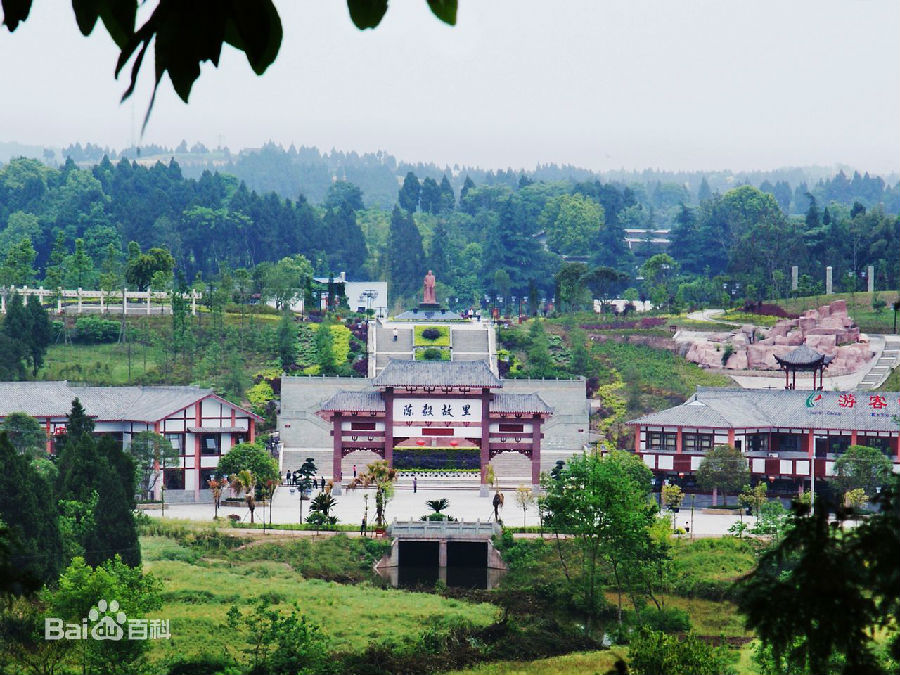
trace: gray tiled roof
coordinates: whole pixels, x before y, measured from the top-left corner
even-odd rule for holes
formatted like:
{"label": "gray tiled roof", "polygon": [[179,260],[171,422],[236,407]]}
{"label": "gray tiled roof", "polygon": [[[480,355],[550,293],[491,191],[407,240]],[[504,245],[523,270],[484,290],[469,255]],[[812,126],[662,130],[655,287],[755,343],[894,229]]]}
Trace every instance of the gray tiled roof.
{"label": "gray tiled roof", "polygon": [[385,412],[385,405],[380,392],[367,392],[339,391],[322,404],[319,412]]}
{"label": "gray tiled roof", "polygon": [[825,355],[814,350],[805,344],[799,346],[795,349],[781,357],[775,355],[775,359],[780,363],[799,367],[808,366],[812,366],[821,362],[826,366],[833,360],[832,356]]}
{"label": "gray tiled roof", "polygon": [[[631,420],[630,424],[661,426],[679,426],[721,428],[808,428],[853,431],[897,431],[897,423],[891,418],[900,414],[900,393],[867,391],[843,392],[784,390],[759,390],[698,388],[697,392],[681,405]],[[871,396],[882,397],[885,407],[872,407]],[[849,406],[848,396],[853,396],[854,404]],[[878,398],[876,406],[882,402]]]}
{"label": "gray tiled roof", "polygon": [[24,412],[35,417],[63,417],[70,414],[73,398],[79,398],[88,415],[100,420],[127,420],[145,422],[154,422],[215,392],[210,389],[186,386],[81,387],[71,385],[64,381],[47,382],[0,382],[0,417],[12,412]]}
{"label": "gray tiled roof", "polygon": [[534,393],[526,394],[496,393],[490,404],[490,411],[495,412],[518,413],[536,413],[551,414],[552,410],[539,395]]}
{"label": "gray tiled roof", "polygon": [[495,376],[485,361],[417,361],[392,359],[380,374],[374,378],[372,384],[376,387],[451,387],[496,388],[503,387],[500,379]]}

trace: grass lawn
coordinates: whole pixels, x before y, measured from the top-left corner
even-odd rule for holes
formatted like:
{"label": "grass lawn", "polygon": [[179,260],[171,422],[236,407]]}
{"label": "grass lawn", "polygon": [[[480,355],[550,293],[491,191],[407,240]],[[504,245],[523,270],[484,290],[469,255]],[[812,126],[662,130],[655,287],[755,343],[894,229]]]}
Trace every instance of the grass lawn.
{"label": "grass lawn", "polygon": [[[489,604],[475,604],[430,594],[379,588],[368,583],[344,584],[318,579],[306,579],[286,561],[264,559],[272,554],[270,546],[251,546],[219,556],[200,556],[197,550],[162,536],[143,536],[141,540],[145,569],[163,582],[163,605],[157,615],[171,620],[172,640],[154,642],[150,660],[158,663],[172,657],[186,658],[230,652],[234,649],[234,639],[223,627],[228,609],[235,604],[246,610],[258,597],[264,599],[270,608],[286,610],[296,604],[304,615],[321,625],[335,651],[361,651],[370,644],[390,637],[401,639],[418,635],[425,627],[440,622],[463,619],[475,625],[487,625],[498,619],[498,608]],[[241,556],[258,558],[254,560],[241,560]]]}
{"label": "grass lawn", "polygon": [[779,317],[745,312],[738,310],[728,310],[722,315],[722,319],[729,321],[745,324],[751,324],[759,326],[765,326],[769,327],[774,326],[776,322],[780,319]]}
{"label": "grass lawn", "polygon": [[891,373],[883,384],[879,389],[881,391],[900,391],[900,366],[897,366]]}
{"label": "grass lawn", "polygon": [[879,334],[892,332],[893,322],[893,311],[890,304],[897,299],[897,291],[880,291],[877,296],[888,304],[879,312],[872,308],[873,294],[865,292],[847,293],[840,293],[829,296],[824,295],[804,297],[777,301],[777,304],[783,307],[790,312],[799,314],[808,309],[813,309],[839,299],[846,300],[848,312],[863,332]]}
{"label": "grass lawn", "polygon": [[[697,386],[723,387],[735,386],[734,381],[727,376],[705,370],[670,351],[638,344],[621,343],[610,340],[602,343],[594,343],[591,352],[609,367],[617,370],[626,384],[628,415],[636,415],[662,409],[682,402],[695,391]],[[605,380],[601,373],[601,381]]]}
{"label": "grass lawn", "polygon": [[603,675],[612,669],[616,661],[627,656],[627,648],[615,647],[607,651],[578,652],[529,662],[513,661],[504,661],[482,664],[470,669],[453,671],[444,675]]}
{"label": "grass lawn", "polygon": [[[425,361],[429,360],[436,361],[451,361],[451,351],[449,348],[431,347],[415,348],[415,361]],[[425,354],[434,354],[436,351],[439,355],[439,358],[427,358]]]}
{"label": "grass lawn", "polygon": [[67,380],[79,382],[88,382],[99,385],[125,385],[157,370],[154,348],[131,345],[131,380],[129,380],[129,365],[128,346],[116,343],[93,345],[51,345],[48,349],[43,367],[39,372],[39,380]]}
{"label": "grass lawn", "polygon": [[[418,325],[414,327],[414,346],[419,347],[425,346],[442,347],[450,347],[450,331],[448,326]],[[440,334],[434,339],[428,339],[423,334],[425,330],[436,330]]]}

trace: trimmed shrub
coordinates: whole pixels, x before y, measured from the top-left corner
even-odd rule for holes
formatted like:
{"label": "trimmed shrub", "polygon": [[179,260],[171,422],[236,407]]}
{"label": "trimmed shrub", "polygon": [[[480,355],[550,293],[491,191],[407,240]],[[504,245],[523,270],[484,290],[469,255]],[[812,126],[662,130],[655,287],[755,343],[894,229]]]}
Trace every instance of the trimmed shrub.
{"label": "trimmed shrub", "polygon": [[73,342],[85,344],[96,344],[117,342],[119,336],[121,327],[119,322],[104,319],[97,317],[89,316],[77,319],[75,323],[75,330],[72,338]]}

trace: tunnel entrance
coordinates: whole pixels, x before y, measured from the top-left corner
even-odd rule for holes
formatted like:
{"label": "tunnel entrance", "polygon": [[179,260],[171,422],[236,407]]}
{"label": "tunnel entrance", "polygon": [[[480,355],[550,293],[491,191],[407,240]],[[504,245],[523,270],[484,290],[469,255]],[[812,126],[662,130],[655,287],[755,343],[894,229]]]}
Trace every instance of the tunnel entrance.
{"label": "tunnel entrance", "polygon": [[447,567],[487,567],[487,542],[451,541],[447,541]]}
{"label": "tunnel entrance", "polygon": [[400,567],[438,567],[439,563],[439,541],[400,541],[398,544],[398,562]]}

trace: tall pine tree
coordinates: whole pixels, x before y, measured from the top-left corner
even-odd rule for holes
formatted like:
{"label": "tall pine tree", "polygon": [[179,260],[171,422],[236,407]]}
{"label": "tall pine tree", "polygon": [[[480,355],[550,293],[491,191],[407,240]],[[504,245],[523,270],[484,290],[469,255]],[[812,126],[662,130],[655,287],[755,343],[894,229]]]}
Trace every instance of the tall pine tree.
{"label": "tall pine tree", "polygon": [[133,512],[135,504],[136,480],[134,462],[112,437],[104,437],[98,441],[92,435],[94,424],[76,397],[69,417],[62,449],[59,455],[59,500],[88,504],[97,495],[91,523],[78,533],[78,544],[83,549],[85,561],[91,565],[96,565],[120,555],[128,565],[139,566],[141,558]]}
{"label": "tall pine tree", "polygon": [[421,189],[418,179],[414,173],[411,171],[407,173],[398,195],[399,206],[410,213],[416,212],[419,204]]}
{"label": "tall pine tree", "polygon": [[[7,536],[10,541],[8,566],[15,571],[15,584],[10,584],[14,591],[21,592],[32,590],[45,583],[52,583],[57,577],[63,565],[63,547],[54,495],[54,486],[40,475],[32,466],[28,457],[18,453],[5,433],[0,433],[0,465],[3,469],[0,473],[0,519],[8,528]],[[3,588],[9,584],[4,579]]]}
{"label": "tall pine tree", "polygon": [[387,248],[388,270],[392,296],[398,299],[404,297],[409,298],[415,294],[420,287],[425,274],[425,258],[421,235],[411,213],[405,211],[395,205],[392,215]]}

